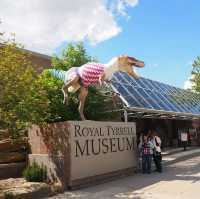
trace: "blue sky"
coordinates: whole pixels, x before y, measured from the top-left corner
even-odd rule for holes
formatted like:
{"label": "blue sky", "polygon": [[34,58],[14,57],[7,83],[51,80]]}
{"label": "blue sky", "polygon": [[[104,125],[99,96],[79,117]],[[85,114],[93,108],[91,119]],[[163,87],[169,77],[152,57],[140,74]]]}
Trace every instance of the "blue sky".
{"label": "blue sky", "polygon": [[183,87],[184,83],[190,75],[191,67],[191,63],[195,58],[196,56],[200,55],[200,47],[199,43],[200,39],[200,29],[199,25],[200,19],[200,1],[196,0],[188,1],[190,0],[169,0],[165,1],[161,0],[141,0],[137,6],[128,10],[128,14],[130,15],[130,19],[119,18],[118,20],[123,30],[119,35],[109,40],[94,46],[87,45],[88,52],[92,55],[96,55],[101,62],[106,62],[113,56],[125,53],[144,60],[146,64],[145,68],[138,70],[138,73],[143,76],[156,80],[171,84],[179,87]]}
{"label": "blue sky", "polygon": [[196,0],[72,0],[28,0],[13,1],[5,0],[0,0],[0,6],[1,10],[0,15],[0,32],[15,33],[17,41],[21,43],[28,49],[38,52],[51,55],[60,52],[68,42],[84,41],[85,46],[89,54],[98,58],[100,62],[104,63],[110,60],[114,56],[121,54],[128,54],[144,61],[146,64],[145,68],[137,70],[139,74],[150,79],[161,81],[181,88],[190,76],[192,62],[200,53],[199,41],[200,29],[199,25],[200,19],[200,1]]}
{"label": "blue sky", "polygon": [[122,32],[110,39],[102,42],[96,45],[91,45],[85,40],[85,45],[89,54],[97,57],[100,62],[106,62],[114,56],[121,54],[126,54],[134,56],[145,61],[146,65],[144,69],[139,69],[138,73],[142,76],[167,83],[175,86],[182,87],[190,75],[191,69],[191,64],[196,56],[200,55],[200,47],[199,43],[200,39],[200,29],[199,25],[200,19],[200,1],[196,0],[188,1],[190,0],[169,0],[165,1],[161,0],[140,0],[138,5],[133,8],[128,8],[127,13],[129,16],[129,20],[126,17],[118,16],[117,21],[122,28]]}

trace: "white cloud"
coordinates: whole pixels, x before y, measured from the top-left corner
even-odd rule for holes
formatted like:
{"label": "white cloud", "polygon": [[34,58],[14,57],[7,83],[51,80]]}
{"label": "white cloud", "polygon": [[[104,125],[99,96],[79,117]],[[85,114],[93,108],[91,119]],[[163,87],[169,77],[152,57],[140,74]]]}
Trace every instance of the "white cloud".
{"label": "white cloud", "polygon": [[186,80],[184,83],[184,89],[191,89],[192,87],[192,82],[190,80]]}
{"label": "white cloud", "polygon": [[138,0],[118,0],[117,5],[117,10],[119,13],[120,14],[126,16],[127,16],[126,9],[126,8],[130,6],[133,7],[137,5],[138,4]]}
{"label": "white cloud", "polygon": [[184,83],[184,89],[192,89],[193,83],[192,84],[191,79],[194,77],[192,76],[188,78]]}
{"label": "white cloud", "polygon": [[129,16],[126,11],[127,8],[129,7],[133,7],[137,5],[139,1],[140,0],[113,0],[111,4],[110,9],[115,13],[119,15],[125,16],[125,17],[129,18]]}
{"label": "white cloud", "polygon": [[[120,26],[116,23],[115,16],[116,12],[108,8],[105,1],[101,0],[49,0],[20,0],[16,1],[10,0],[0,0],[0,18],[2,22],[0,25],[0,32],[4,31],[7,33],[16,33],[16,40],[24,44],[26,48],[44,53],[52,53],[52,51],[64,41],[78,41],[88,39],[90,43],[95,44],[113,37],[120,33],[122,31]],[[117,10],[122,13],[125,13],[127,6],[135,6],[138,2],[138,0],[117,0],[121,7]]]}

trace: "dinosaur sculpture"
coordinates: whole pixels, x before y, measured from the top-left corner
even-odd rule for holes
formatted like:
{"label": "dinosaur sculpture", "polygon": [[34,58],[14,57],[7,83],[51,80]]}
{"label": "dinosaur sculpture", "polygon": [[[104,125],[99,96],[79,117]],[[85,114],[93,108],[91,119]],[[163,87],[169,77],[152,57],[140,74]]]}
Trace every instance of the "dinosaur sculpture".
{"label": "dinosaur sculpture", "polygon": [[58,70],[54,69],[49,69],[50,74],[53,76],[63,80],[64,82],[62,89],[64,96],[64,98],[63,103],[68,104],[68,92],[77,92],[79,89],[79,106],[78,108],[80,116],[82,120],[85,120],[84,111],[84,106],[86,98],[88,94],[88,87],[92,85],[96,85],[98,84],[101,86],[104,81],[110,82],[109,81],[114,73],[118,71],[124,72],[130,75],[136,79],[140,78],[139,77],[135,72],[133,68],[133,66],[140,67],[144,67],[144,62],[128,56],[126,55],[122,55],[111,59],[111,61],[106,64],[94,63],[88,63],[83,65],[79,67],[73,67],[71,68],[67,71]]}

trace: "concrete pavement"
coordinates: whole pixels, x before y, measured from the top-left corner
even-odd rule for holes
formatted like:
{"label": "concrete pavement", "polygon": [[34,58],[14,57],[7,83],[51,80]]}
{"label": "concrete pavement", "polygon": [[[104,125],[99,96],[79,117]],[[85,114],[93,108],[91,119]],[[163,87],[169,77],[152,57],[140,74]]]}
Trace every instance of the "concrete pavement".
{"label": "concrete pavement", "polygon": [[163,163],[165,166],[168,165],[175,163],[179,161],[184,160],[190,158],[194,156],[196,156],[200,155],[200,147],[188,147],[186,151],[183,150],[183,148],[170,149],[165,151],[164,153],[163,151]]}
{"label": "concrete pavement", "polygon": [[179,153],[174,153],[170,155],[165,155],[163,159],[164,159],[164,172],[160,174],[155,172],[151,174],[139,174],[110,182],[79,190],[73,191],[68,191],[63,194],[57,195],[48,199],[67,199],[74,198],[97,199],[123,198],[144,199],[191,199],[199,199],[200,191],[200,149],[196,148],[196,149],[186,151]]}

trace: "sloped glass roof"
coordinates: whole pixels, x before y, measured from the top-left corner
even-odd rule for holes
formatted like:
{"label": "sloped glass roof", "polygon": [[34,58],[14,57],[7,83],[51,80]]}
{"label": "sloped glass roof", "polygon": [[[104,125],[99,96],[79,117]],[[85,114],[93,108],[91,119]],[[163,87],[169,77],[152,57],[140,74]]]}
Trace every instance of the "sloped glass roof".
{"label": "sloped glass roof", "polygon": [[200,97],[198,94],[182,89],[172,86],[166,84],[141,77],[139,80],[136,80],[130,76],[125,73],[121,72],[116,72],[112,79],[112,87],[115,92],[119,93],[121,100],[126,104],[127,108],[134,110],[146,110],[155,112],[156,111],[169,114],[189,115],[191,116],[200,117]]}

